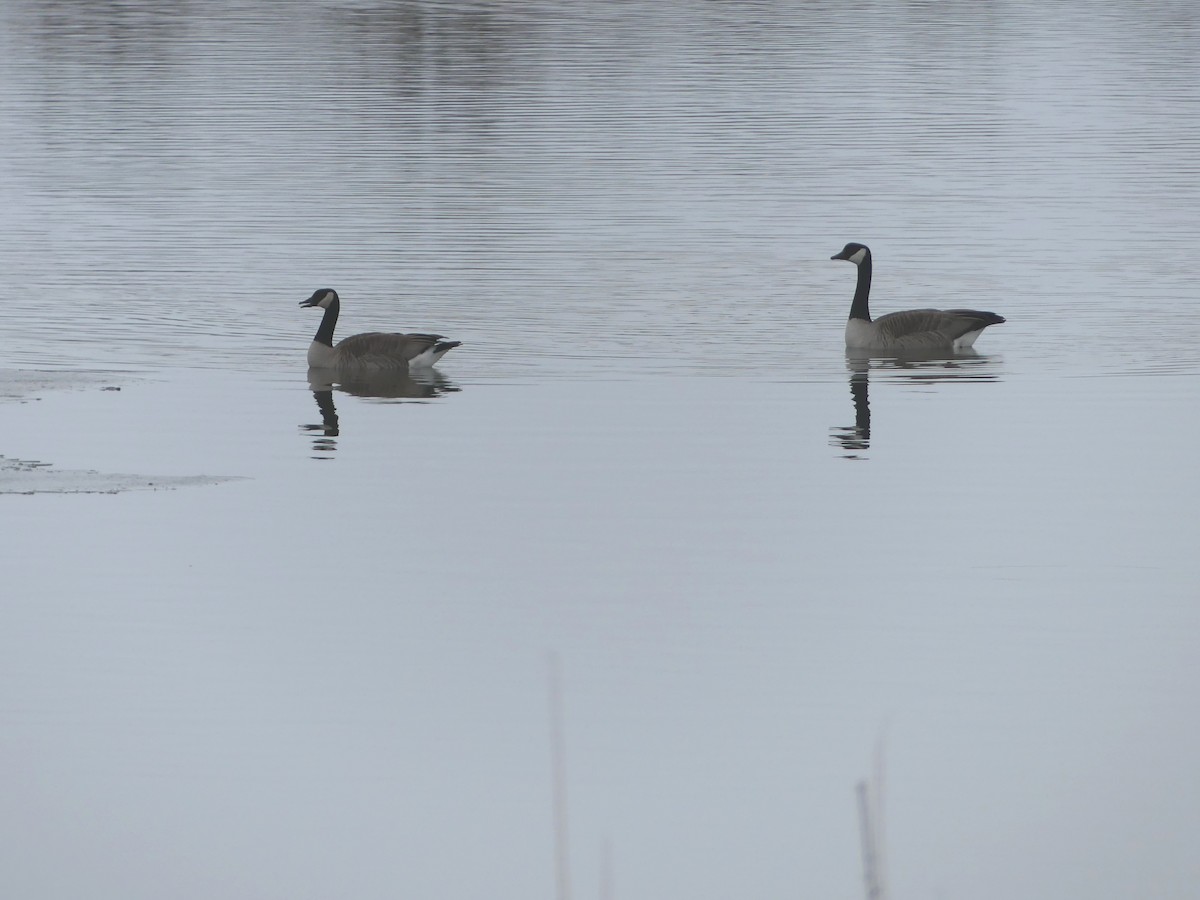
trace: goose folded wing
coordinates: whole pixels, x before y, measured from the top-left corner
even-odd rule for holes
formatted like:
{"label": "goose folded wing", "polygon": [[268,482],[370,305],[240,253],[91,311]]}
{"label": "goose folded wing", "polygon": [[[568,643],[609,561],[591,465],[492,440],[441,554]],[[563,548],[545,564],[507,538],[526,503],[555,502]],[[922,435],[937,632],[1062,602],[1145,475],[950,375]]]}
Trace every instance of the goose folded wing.
{"label": "goose folded wing", "polygon": [[875,320],[875,326],[879,335],[887,342],[899,344],[904,343],[915,345],[918,341],[933,346],[949,344],[967,334],[1004,320],[994,314],[968,310],[917,309],[887,314]]}
{"label": "goose folded wing", "polygon": [[414,333],[412,334],[371,332],[352,336],[339,343],[338,352],[356,358],[390,357],[394,358],[411,359],[433,346],[441,339],[440,335]]}

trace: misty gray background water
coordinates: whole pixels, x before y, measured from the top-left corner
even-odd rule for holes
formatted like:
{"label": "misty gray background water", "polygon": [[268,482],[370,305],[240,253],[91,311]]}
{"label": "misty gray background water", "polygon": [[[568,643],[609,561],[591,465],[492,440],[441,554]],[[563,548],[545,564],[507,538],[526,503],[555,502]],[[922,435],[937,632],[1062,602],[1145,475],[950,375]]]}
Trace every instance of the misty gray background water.
{"label": "misty gray background water", "polygon": [[[571,874],[577,897],[862,897],[854,789],[883,745],[888,890],[893,898],[1190,897],[1199,878],[1196,685],[1200,673],[1195,450],[1200,382],[1200,16],[1191,3],[323,3],[16,3],[0,6],[0,269],[5,283],[0,374],[3,599],[0,603],[0,894],[26,898],[552,897],[554,893],[547,652],[562,662]],[[849,239],[876,253],[875,312],[926,305],[992,308],[1010,320],[982,336],[973,358],[915,361],[847,359],[841,341],[855,273],[828,258]],[[296,303],[324,284],[343,295],[340,332],[435,329],[464,342],[433,376],[374,392],[308,384],[303,355],[318,321]]]}

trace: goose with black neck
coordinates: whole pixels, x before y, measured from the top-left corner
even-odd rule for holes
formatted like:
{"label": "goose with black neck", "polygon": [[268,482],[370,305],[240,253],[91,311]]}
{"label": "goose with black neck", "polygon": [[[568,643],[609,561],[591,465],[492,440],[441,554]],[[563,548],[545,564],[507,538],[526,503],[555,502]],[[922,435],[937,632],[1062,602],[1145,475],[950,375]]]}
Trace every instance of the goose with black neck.
{"label": "goose with black neck", "polygon": [[403,372],[410,368],[422,368],[432,366],[448,351],[460,345],[461,341],[446,341],[441,335],[418,333],[409,334],[372,332],[353,335],[334,344],[333,337],[340,310],[340,299],[336,291],[330,288],[319,288],[309,298],[300,302],[300,307],[324,309],[324,313],[319,327],[308,350],[307,359],[309,367],[359,373],[370,372]]}
{"label": "goose with black neck", "polygon": [[857,283],[845,334],[846,348],[885,351],[940,350],[960,351],[970,348],[985,328],[1005,322],[1005,318],[992,312],[969,309],[917,309],[891,313],[872,320],[869,309],[869,297],[872,275],[872,257],[869,247],[852,241],[830,259],[851,261],[857,268]]}

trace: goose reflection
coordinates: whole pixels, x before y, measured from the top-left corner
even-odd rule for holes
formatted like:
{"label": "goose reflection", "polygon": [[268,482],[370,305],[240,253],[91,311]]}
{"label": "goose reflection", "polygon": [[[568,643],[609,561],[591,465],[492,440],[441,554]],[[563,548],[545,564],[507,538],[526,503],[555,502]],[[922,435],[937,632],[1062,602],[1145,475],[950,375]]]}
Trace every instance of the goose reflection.
{"label": "goose reflection", "polygon": [[338,374],[326,369],[309,368],[308,382],[321,417],[321,423],[301,424],[301,431],[314,436],[312,446],[317,458],[330,458],[337,447],[336,439],[340,434],[339,418],[334,400],[334,392],[338,391],[359,397],[401,402],[410,401],[422,402],[462,389],[435,369],[425,369],[412,372],[364,374],[345,381],[338,379]]}
{"label": "goose reflection", "polygon": [[843,457],[849,459],[864,459],[871,442],[871,418],[869,396],[869,384],[872,371],[876,373],[877,380],[914,382],[930,384],[958,381],[997,381],[1000,377],[996,366],[999,356],[982,355],[970,349],[958,351],[909,351],[902,354],[892,353],[883,354],[866,350],[846,349],[846,362],[855,417],[854,425],[830,427],[830,444],[844,451]]}

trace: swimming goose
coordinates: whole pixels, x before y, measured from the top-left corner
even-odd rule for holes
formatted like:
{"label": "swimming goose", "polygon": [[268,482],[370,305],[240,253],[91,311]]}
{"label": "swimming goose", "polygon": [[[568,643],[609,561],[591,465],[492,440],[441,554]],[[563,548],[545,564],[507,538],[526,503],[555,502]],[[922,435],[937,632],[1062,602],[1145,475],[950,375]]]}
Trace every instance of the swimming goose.
{"label": "swimming goose", "polygon": [[307,358],[309,367],[358,371],[400,371],[410,368],[432,366],[448,351],[460,345],[461,341],[443,341],[441,335],[413,333],[409,334],[371,332],[347,337],[334,346],[333,336],[339,313],[340,301],[337,292],[327,287],[315,291],[311,297],[299,303],[301,307],[321,307],[324,311],[323,318],[308,351]]}
{"label": "swimming goose", "polygon": [[921,309],[890,313],[872,321],[869,311],[868,300],[872,274],[872,259],[870,250],[863,244],[852,242],[830,258],[834,260],[848,260],[858,267],[857,284],[846,329],[846,347],[854,349],[890,350],[948,349],[957,351],[971,347],[978,336],[988,326],[1006,322],[1003,317],[991,312],[966,309],[939,310]]}

